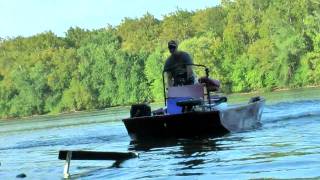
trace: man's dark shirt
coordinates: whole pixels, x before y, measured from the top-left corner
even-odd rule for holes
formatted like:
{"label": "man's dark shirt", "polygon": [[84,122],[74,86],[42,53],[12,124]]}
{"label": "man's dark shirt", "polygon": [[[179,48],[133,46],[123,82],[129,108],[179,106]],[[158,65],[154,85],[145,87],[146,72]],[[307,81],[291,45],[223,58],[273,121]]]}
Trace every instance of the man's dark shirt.
{"label": "man's dark shirt", "polygon": [[187,66],[185,65],[193,64],[192,60],[188,53],[181,51],[171,55],[166,61],[164,68],[164,71],[167,72],[171,73],[174,80],[174,86],[181,85],[185,85],[194,84],[194,77],[192,77],[188,79],[187,70]]}

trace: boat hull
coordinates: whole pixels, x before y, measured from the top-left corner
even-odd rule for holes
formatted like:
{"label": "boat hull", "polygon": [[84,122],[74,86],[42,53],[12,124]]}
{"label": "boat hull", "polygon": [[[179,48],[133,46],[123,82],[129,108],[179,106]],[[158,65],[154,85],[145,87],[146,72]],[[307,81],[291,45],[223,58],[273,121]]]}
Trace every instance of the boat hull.
{"label": "boat hull", "polygon": [[189,112],[180,114],[166,115],[153,116],[139,117],[123,119],[123,122],[132,140],[150,139],[157,138],[186,138],[209,137],[221,136],[230,132],[237,132],[255,128],[259,126],[264,102],[264,100],[259,100],[248,104],[230,107],[223,109],[204,112]]}

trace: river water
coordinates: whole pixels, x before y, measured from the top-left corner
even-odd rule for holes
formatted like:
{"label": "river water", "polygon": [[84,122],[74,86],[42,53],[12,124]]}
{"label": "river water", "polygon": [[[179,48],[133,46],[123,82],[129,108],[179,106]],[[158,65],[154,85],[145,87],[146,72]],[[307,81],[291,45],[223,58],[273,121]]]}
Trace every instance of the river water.
{"label": "river water", "polygon": [[[27,175],[26,179],[62,179],[64,161],[58,160],[58,151],[63,149],[74,150],[117,151],[135,151],[139,153],[139,157],[125,161],[119,165],[111,161],[71,161],[71,178],[76,179],[254,179],[267,178],[282,179],[301,178],[320,179],[320,88],[303,89],[262,94],[267,100],[262,119],[262,126],[258,129],[250,131],[230,134],[217,138],[190,140],[181,140],[141,143],[132,143],[120,119],[129,116],[128,107],[110,109],[103,111],[81,113],[56,116],[43,116],[31,118],[12,120],[0,120],[0,179],[16,179],[16,175],[23,173]],[[251,95],[235,94],[228,97],[233,104],[247,101]]]}

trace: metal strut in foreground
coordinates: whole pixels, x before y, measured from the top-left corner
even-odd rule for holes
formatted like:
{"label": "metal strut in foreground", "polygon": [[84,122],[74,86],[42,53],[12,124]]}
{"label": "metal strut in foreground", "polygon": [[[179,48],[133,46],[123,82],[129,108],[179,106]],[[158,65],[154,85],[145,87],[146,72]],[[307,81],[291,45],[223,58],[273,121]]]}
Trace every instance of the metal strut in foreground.
{"label": "metal strut in foreground", "polygon": [[58,159],[63,160],[65,160],[64,169],[64,178],[69,178],[70,176],[69,172],[71,159],[72,160],[110,160],[121,161],[126,160],[132,158],[138,157],[138,153],[132,152],[107,152],[87,151],[82,151],[64,150],[60,150],[59,153]]}

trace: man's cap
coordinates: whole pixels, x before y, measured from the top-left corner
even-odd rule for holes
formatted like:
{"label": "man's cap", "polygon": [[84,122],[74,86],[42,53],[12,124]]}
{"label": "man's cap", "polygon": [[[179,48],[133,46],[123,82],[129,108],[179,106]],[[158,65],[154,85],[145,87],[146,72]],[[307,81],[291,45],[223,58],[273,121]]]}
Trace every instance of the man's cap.
{"label": "man's cap", "polygon": [[172,40],[168,42],[168,47],[177,47],[178,45],[176,41]]}

